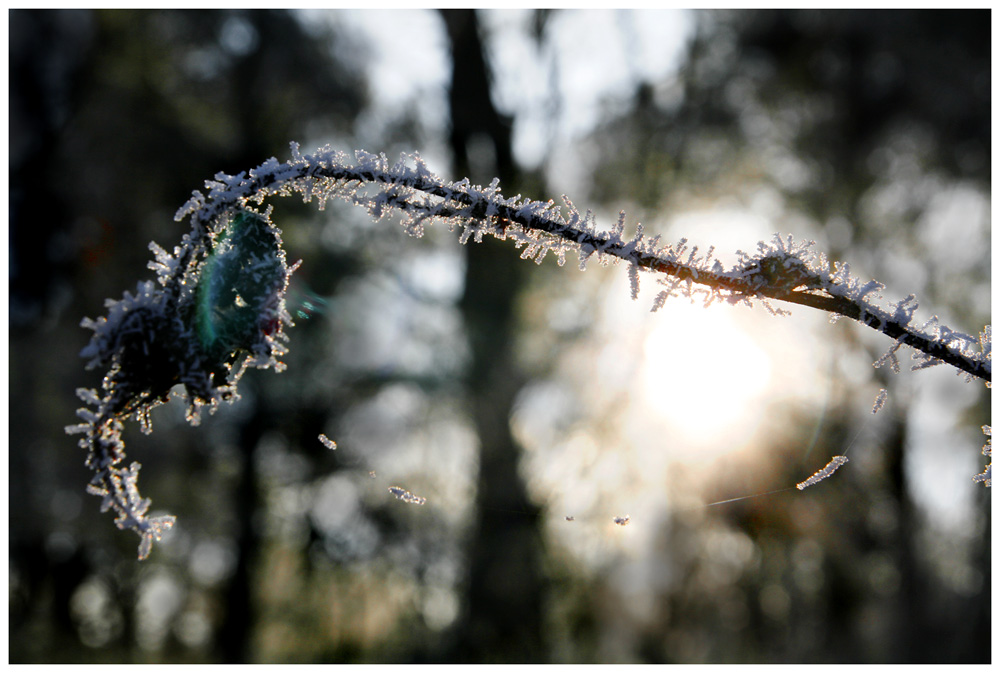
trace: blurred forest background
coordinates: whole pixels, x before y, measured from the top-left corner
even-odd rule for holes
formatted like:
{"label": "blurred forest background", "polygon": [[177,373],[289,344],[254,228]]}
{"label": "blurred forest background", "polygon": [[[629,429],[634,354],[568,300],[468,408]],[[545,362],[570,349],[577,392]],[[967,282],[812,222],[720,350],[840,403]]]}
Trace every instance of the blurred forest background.
{"label": "blurred forest background", "polygon": [[[630,302],[624,268],[526,263],[504,243],[462,246],[440,226],[417,240],[344,204],[319,212],[292,199],[273,201],[290,260],[303,259],[289,293],[294,326],[286,373],[250,372],[241,384],[242,399],[191,429],[174,403],[153,413],[154,434],[125,433],[129,457],[144,464],[139,485],[156,510],[178,515],[178,524],[145,562],[136,562],[136,535],[118,530],[86,489],[84,454],[62,428],[75,422],[75,388],[100,384],[77,355],[90,336],[78,323],[151,275],[149,241],[173,247],[188,228],[172,214],[205,179],[288,157],[288,142],[381,152],[419,151],[438,173],[545,200],[564,193],[609,227],[620,208],[650,233],[717,247],[725,263],[779,231],[810,239],[861,277],[885,281],[891,301],[916,293],[922,313],[973,335],[990,321],[990,15],[988,11],[528,12],[51,11],[10,11],[9,447],[9,654],[11,662],[990,662],[990,492],[970,480],[982,470],[989,391],[941,369],[894,375],[870,366],[890,344],[880,334],[798,309],[786,319],[727,305],[704,310],[677,299],[652,315],[653,280]],[[710,506],[713,502],[790,487],[847,449],[852,462],[819,486]],[[392,484],[428,498],[419,508],[391,497]],[[879,387],[890,390],[885,410],[869,414]],[[322,431],[340,444],[334,453],[316,441]]]}

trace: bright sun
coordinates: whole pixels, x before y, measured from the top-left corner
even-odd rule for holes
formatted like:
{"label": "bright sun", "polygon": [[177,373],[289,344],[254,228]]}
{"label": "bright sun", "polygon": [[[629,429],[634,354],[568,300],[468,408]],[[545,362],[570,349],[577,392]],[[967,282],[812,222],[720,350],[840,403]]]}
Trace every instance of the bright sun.
{"label": "bright sun", "polygon": [[663,420],[666,425],[689,445],[693,444],[705,449],[727,450],[734,447],[730,441],[735,436],[750,437],[765,404],[765,399],[771,379],[771,361],[769,356],[749,335],[733,315],[735,307],[718,305],[707,307],[679,301],[669,303],[657,314],[655,325],[645,340],[643,376],[644,405]]}

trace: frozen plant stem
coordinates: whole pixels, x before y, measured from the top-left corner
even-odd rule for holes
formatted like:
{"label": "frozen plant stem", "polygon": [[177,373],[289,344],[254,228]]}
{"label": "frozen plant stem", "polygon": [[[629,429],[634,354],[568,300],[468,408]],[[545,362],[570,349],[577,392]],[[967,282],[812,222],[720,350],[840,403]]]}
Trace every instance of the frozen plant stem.
{"label": "frozen plant stem", "polygon": [[638,296],[640,271],[651,273],[661,287],[652,305],[655,312],[673,295],[752,306],[755,300],[776,314],[772,300],[806,306],[854,319],[889,336],[894,341],[880,361],[898,371],[897,349],[906,344],[915,350],[915,370],[944,362],[971,377],[991,381],[990,326],[976,338],[944,327],[934,318],[919,327],[911,323],[917,304],[912,295],[886,308],[874,303],[884,286],[874,280],[863,284],[851,276],[848,265],[829,261],[807,244],[777,235],[751,255],[738,250],[738,263],[729,269],[683,239],[673,246],[645,237],[639,224],[633,238],[626,239],[624,212],[609,231],[598,231],[591,211],[582,213],[564,196],[563,205],[501,195],[497,179],[487,187],[473,186],[467,179],[447,183],[429,171],[419,155],[405,156],[392,165],[385,156],[358,151],[352,156],[326,147],[304,156],[294,142],[290,161],[268,160],[256,169],[233,176],[220,173],[178,210],[175,220],[190,216],[192,228],[171,254],[151,242],[159,284],[139,283],[137,294],[108,302],[109,316],[81,323],[96,332],[82,355],[94,366],[108,367],[101,391],[81,390],[80,397],[92,407],[78,411],[84,422],[66,430],[86,435],[81,441],[95,475],[90,491],[104,496],[104,508],[116,510],[118,527],[134,529],[141,536],[140,559],[147,555],[152,541],[174,522],[172,517],[145,518],[149,502],[140,498],[135,486],[138,463],[124,469],[121,421],[133,416],[149,431],[149,409],[165,401],[173,388],[188,400],[191,423],[199,421],[201,407],[236,400],[236,383],[247,366],[283,369],[277,358],[285,352],[283,327],[293,325],[283,303],[291,268],[286,265],[278,230],[265,213],[254,211],[269,197],[297,194],[322,208],[333,197],[365,207],[375,220],[396,211],[410,235],[421,236],[425,225],[438,220],[459,233],[462,244],[488,235],[513,242],[524,258],[540,263],[550,251],[562,266],[567,252],[578,254],[581,270],[595,254],[600,263],[626,262],[634,298]]}
{"label": "frozen plant stem", "polygon": [[703,257],[683,239],[676,245],[659,246],[659,237],[646,239],[639,224],[634,238],[624,240],[624,212],[610,232],[597,231],[592,213],[581,214],[565,196],[566,214],[551,201],[542,202],[501,195],[497,179],[485,188],[471,185],[468,180],[446,183],[429,171],[418,155],[406,156],[392,166],[385,156],[358,151],[353,161],[347,154],[326,147],[311,155],[302,155],[293,142],[291,160],[280,164],[274,157],[256,169],[234,176],[219,174],[207,184],[208,196],[198,192],[178,212],[176,220],[190,215],[196,237],[222,213],[271,196],[299,192],[306,202],[317,199],[321,210],[329,198],[341,198],[365,207],[376,220],[396,209],[404,215],[403,226],[414,235],[421,235],[425,221],[439,220],[463,229],[462,242],[488,234],[503,240],[512,239],[524,257],[540,261],[552,250],[563,264],[566,251],[577,251],[582,267],[595,252],[602,263],[613,257],[629,263],[635,296],[639,269],[657,274],[659,282],[667,288],[657,296],[654,311],[672,294],[703,294],[707,304],[719,299],[750,305],[755,298],[769,306],[768,300],[799,304],[854,319],[895,339],[894,354],[900,345],[907,345],[924,354],[916,368],[944,362],[986,382],[991,380],[988,326],[978,339],[938,325],[936,318],[921,327],[910,324],[917,304],[912,295],[886,309],[874,303],[884,286],[874,280],[864,284],[851,277],[848,265],[835,262],[832,270],[824,255],[812,251],[812,243],[795,243],[776,235],[770,244],[760,243],[754,256],[739,251],[740,262],[728,271],[713,257],[711,248]]}

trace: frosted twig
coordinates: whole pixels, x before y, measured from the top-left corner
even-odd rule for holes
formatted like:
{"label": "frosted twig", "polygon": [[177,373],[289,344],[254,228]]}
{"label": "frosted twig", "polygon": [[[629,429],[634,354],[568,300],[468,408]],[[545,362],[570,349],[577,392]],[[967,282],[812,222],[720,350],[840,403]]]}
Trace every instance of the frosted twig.
{"label": "frosted twig", "polygon": [[[297,194],[322,208],[333,197],[364,207],[375,220],[393,212],[401,214],[404,230],[418,237],[435,220],[458,232],[461,243],[489,236],[512,241],[525,258],[540,262],[550,252],[562,266],[569,251],[577,255],[582,269],[595,256],[600,263],[626,262],[632,296],[638,297],[640,272],[652,273],[663,287],[654,300],[653,311],[675,294],[750,306],[757,301],[774,314],[783,314],[771,301],[803,305],[851,318],[887,335],[894,341],[878,363],[898,368],[897,349],[906,344],[921,353],[916,369],[942,361],[973,377],[991,381],[991,330],[987,325],[976,339],[938,324],[936,317],[919,328],[911,323],[918,304],[912,295],[885,308],[874,303],[884,286],[874,280],[863,284],[851,276],[847,264],[832,264],[807,243],[776,235],[751,255],[739,251],[737,264],[726,270],[710,249],[705,255],[683,239],[672,246],[644,236],[641,225],[628,238],[624,212],[609,231],[598,230],[592,212],[581,213],[566,196],[561,205],[502,195],[496,179],[486,188],[467,181],[446,182],[431,172],[419,155],[405,156],[392,165],[385,156],[356,151],[353,156],[325,147],[305,156],[293,142],[290,161],[268,160],[255,169],[235,175],[219,173],[176,212],[176,221],[190,216],[191,230],[171,252],[151,242],[157,282],[144,281],[118,301],[108,300],[106,316],[80,323],[95,333],[81,353],[91,367],[106,368],[101,391],[88,390],[80,395],[88,406],[78,411],[83,422],[66,428],[88,452],[87,463],[95,473],[90,492],[103,496],[102,508],[116,510],[118,527],[134,529],[141,537],[140,558],[145,558],[153,541],[174,522],[172,517],[146,518],[149,501],[140,497],[136,485],[138,464],[120,468],[125,456],[121,422],[132,417],[149,433],[151,408],[163,403],[178,384],[188,403],[187,420],[197,425],[202,409],[237,400],[236,385],[247,367],[283,369],[284,328],[293,325],[284,303],[288,280],[297,265],[287,266],[278,229],[270,221],[268,212],[255,211],[268,197]],[[426,500],[394,486],[396,496],[419,505]],[[832,464],[812,478],[818,481],[842,463]]]}
{"label": "frosted twig", "polygon": [[809,244],[776,235],[770,243],[760,243],[754,256],[739,252],[739,263],[727,270],[711,255],[701,256],[683,240],[672,247],[644,237],[640,225],[632,238],[626,238],[624,213],[610,231],[599,231],[590,212],[581,214],[567,197],[562,208],[547,202],[502,196],[497,179],[487,187],[474,186],[467,180],[447,183],[430,171],[419,155],[404,155],[392,165],[385,156],[356,151],[353,157],[326,146],[307,156],[292,142],[292,158],[283,164],[272,158],[254,170],[234,176],[220,174],[207,183],[208,195],[198,192],[176,213],[177,220],[190,215],[195,239],[221,214],[273,195],[300,194],[305,201],[317,200],[321,208],[333,197],[364,206],[375,219],[393,211],[401,212],[405,230],[420,236],[426,223],[436,220],[462,230],[460,241],[481,240],[485,234],[514,242],[526,258],[536,259],[552,251],[562,265],[566,252],[577,252],[582,265],[594,254],[603,263],[613,259],[627,262],[633,295],[638,294],[638,271],[656,273],[667,289],[656,296],[654,311],[672,294],[704,294],[706,304],[719,300],[750,305],[755,300],[778,313],[767,301],[773,300],[806,306],[853,319],[894,339],[894,350],[904,344],[980,379],[992,380],[988,328],[978,343],[936,324],[931,331],[910,324],[917,305],[912,295],[884,309],[873,301],[884,287],[876,281],[862,283],[851,276],[847,264],[831,264]]}

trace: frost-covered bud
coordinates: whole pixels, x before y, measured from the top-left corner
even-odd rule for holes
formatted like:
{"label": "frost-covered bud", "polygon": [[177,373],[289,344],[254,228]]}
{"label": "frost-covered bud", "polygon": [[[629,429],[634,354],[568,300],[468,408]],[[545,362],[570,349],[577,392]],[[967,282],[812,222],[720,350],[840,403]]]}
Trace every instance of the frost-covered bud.
{"label": "frost-covered bud", "polygon": [[759,259],[755,260],[744,269],[745,275],[755,281],[760,288],[765,287],[789,291],[801,286],[816,287],[820,286],[820,279],[802,260],[795,256],[779,253],[771,253]]}
{"label": "frost-covered bud", "polygon": [[205,262],[197,284],[196,329],[202,348],[214,358],[239,350],[252,351],[261,337],[273,333],[277,327],[281,296],[286,284],[288,271],[281,256],[281,248],[277,233],[264,216],[250,211],[241,211],[234,216]]}
{"label": "frost-covered bud", "polygon": [[236,384],[247,366],[283,368],[277,357],[284,353],[282,326],[292,324],[283,302],[288,280],[294,268],[287,267],[278,232],[266,215],[241,208],[217,226],[214,243],[209,233],[189,238],[171,254],[156,245],[150,245],[158,261],[150,265],[157,271],[162,289],[151,281],[139,284],[135,295],[126,292],[122,300],[108,302],[108,317],[81,323],[95,334],[81,354],[94,366],[108,367],[101,391],[81,389],[79,395],[90,406],[77,411],[84,423],[68,426],[67,433],[85,435],[78,443],[88,451],[87,464],[96,473],[87,491],[102,497],[102,510],[114,509],[118,527],[133,529],[142,537],[139,559],[147,557],[151,546],[173,522],[173,517],[146,517],[150,502],[139,495],[137,484],[138,462],[127,468],[118,467],[124,459],[123,421],[136,417],[146,432],[150,432],[150,409],[165,402],[174,386],[181,383],[188,405],[187,419],[196,425],[203,407],[213,410],[220,403],[236,400]]}

